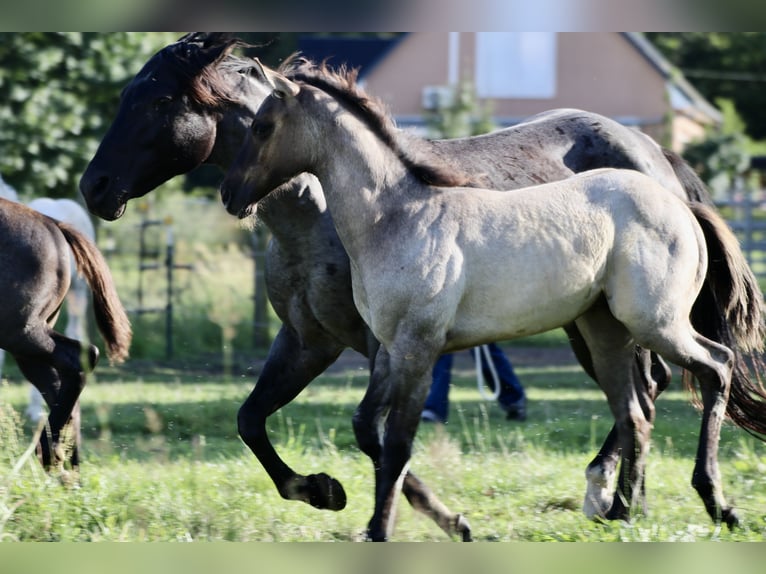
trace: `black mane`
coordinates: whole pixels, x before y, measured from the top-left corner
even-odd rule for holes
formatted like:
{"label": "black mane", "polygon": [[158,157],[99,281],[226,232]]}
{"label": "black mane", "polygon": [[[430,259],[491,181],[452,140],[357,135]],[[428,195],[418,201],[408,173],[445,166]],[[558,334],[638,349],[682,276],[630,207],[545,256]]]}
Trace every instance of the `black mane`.
{"label": "black mane", "polygon": [[248,65],[251,61],[234,56],[231,52],[238,47],[251,47],[248,43],[228,33],[190,33],[160,51],[158,55],[163,62],[167,62],[179,73],[189,90],[189,94],[193,101],[202,106],[218,108],[236,100],[228,95],[231,90],[223,72]]}

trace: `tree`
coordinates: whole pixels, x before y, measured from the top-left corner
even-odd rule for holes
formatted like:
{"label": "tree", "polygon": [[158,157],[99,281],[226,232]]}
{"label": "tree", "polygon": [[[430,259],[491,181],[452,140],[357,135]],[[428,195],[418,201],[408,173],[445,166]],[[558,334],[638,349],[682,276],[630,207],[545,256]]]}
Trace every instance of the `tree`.
{"label": "tree", "polygon": [[433,107],[428,110],[425,115],[430,137],[439,138],[453,138],[470,136],[490,132],[496,127],[492,121],[491,109],[488,104],[482,105],[477,96],[473,84],[469,82],[462,82],[457,86],[450,86],[443,92],[444,98],[433,102]]}
{"label": "tree", "polygon": [[755,139],[766,139],[766,108],[763,104],[763,91],[766,86],[766,33],[761,32],[739,33],[684,32],[680,33],[648,33],[647,36],[671,63],[678,67],[691,83],[711,102],[720,98],[731,100],[744,121],[748,135]]}
{"label": "tree", "polygon": [[709,130],[704,139],[688,144],[683,153],[684,158],[688,161],[717,198],[723,198],[727,192],[733,188],[737,179],[743,176],[747,171],[750,165],[750,155],[747,150],[748,142],[743,121],[730,100],[717,99],[716,106],[723,111],[723,124],[719,129]]}
{"label": "tree", "polygon": [[75,196],[79,179],[116,111],[121,89],[152,54],[165,45],[177,39],[178,33],[83,33],[75,32],[35,33],[0,33],[0,172],[5,180],[22,193],[60,197]]}

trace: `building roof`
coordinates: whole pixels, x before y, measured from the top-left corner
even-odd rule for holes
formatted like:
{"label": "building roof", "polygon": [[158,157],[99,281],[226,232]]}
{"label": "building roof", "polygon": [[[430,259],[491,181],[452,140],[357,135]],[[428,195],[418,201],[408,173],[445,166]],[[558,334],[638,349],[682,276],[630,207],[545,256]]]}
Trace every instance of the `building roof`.
{"label": "building roof", "polygon": [[679,69],[672,65],[642,33],[624,32],[622,34],[636,49],[671,85],[671,102],[674,108],[684,107],[684,103],[694,107],[717,123],[722,123],[723,117],[719,110],[711,104],[688,82]]}
{"label": "building roof", "polygon": [[330,64],[336,66],[344,64],[350,68],[358,68],[360,80],[375,67],[377,63],[383,60],[386,56],[401,40],[407,34],[401,34],[388,37],[370,36],[324,36],[302,35],[298,37],[298,49],[302,55],[316,62],[320,62],[327,59]]}

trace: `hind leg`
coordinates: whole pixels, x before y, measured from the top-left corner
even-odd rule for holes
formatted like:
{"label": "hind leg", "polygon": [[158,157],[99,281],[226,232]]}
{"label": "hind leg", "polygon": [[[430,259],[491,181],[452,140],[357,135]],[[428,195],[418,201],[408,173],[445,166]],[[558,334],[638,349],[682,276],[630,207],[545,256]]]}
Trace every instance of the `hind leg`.
{"label": "hind leg", "polygon": [[653,398],[639,370],[639,364],[635,359],[635,342],[623,325],[613,317],[605,304],[598,304],[579,319],[577,323],[592,352],[594,369],[598,377],[598,382],[607,397],[610,408],[614,416],[616,433],[618,437],[619,455],[613,454],[612,467],[620,463],[617,489],[611,502],[609,498],[609,485],[604,485],[590,494],[583,509],[593,517],[600,516],[609,519],[629,519],[631,509],[644,508],[643,491],[644,469],[654,415]]}
{"label": "hind leg", "polygon": [[[583,505],[583,512],[589,518],[604,516],[613,504],[614,485],[619,461],[620,448],[617,426],[614,424],[598,453],[586,468],[587,487]],[[637,346],[635,353],[635,361],[631,368],[622,373],[630,379],[630,384],[637,385],[637,396],[647,393],[652,403],[656,402],[657,396],[667,388],[671,379],[671,371],[667,364],[655,354]],[[645,509],[645,475],[641,482],[640,492],[636,494],[638,505]]]}
{"label": "hind leg", "polygon": [[728,506],[723,495],[717,456],[721,429],[727,406],[733,369],[734,355],[730,349],[695,332],[688,326],[687,335],[679,338],[679,342],[674,349],[667,349],[661,352],[670,360],[678,364],[692,373],[698,381],[703,405],[701,428],[692,480],[692,485],[702,499],[706,510],[715,523],[725,522],[730,528],[738,524],[738,518],[732,507]]}
{"label": "hind leg", "polygon": [[[50,445],[46,436],[41,437],[41,456],[43,464],[46,468],[64,460],[64,453],[60,440],[62,430],[72,417],[80,394],[85,384],[85,377],[80,358],[81,347],[79,342],[67,338],[55,332],[51,332],[49,338],[53,343],[53,349],[51,353],[17,354],[16,358],[19,368],[27,379],[39,390],[49,407],[48,426]],[[74,431],[74,443],[70,460],[75,467],[79,464],[79,456],[77,450],[79,438],[79,425]],[[91,363],[93,363],[97,354],[94,348],[90,348]]]}
{"label": "hind leg", "polygon": [[[598,453],[588,465],[585,472],[586,478],[586,491],[583,504],[583,512],[589,518],[604,516],[611,506],[620,453],[617,426],[613,425]],[[633,378],[633,384],[644,385],[652,400],[656,401],[657,396],[667,388],[671,379],[671,371],[667,364],[657,355],[647,350],[637,347],[635,351],[635,365],[623,374]],[[572,323],[564,327],[577,360],[590,377],[598,381],[590,351],[576,324]],[[642,480],[641,497],[645,497],[644,483]]]}

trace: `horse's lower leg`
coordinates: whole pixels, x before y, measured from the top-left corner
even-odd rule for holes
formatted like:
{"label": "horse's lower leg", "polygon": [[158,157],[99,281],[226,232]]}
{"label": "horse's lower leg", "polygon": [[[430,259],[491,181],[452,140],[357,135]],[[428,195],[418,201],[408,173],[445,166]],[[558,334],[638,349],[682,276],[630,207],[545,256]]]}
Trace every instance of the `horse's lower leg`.
{"label": "horse's lower leg", "polygon": [[726,348],[705,340],[703,344],[719,364],[715,367],[697,364],[687,367],[693,372],[699,383],[703,406],[703,410],[700,435],[692,479],[692,485],[702,499],[707,512],[715,523],[724,523],[732,529],[740,520],[732,507],[727,505],[723,493],[717,457],[721,427],[726,409],[731,381],[733,354]]}
{"label": "horse's lower leg", "polygon": [[[645,460],[648,452],[652,426],[654,418],[654,410],[653,405],[643,388],[632,387],[634,391],[628,399],[627,407],[623,413],[629,415],[618,425],[620,436],[620,443],[621,449],[619,477],[611,506],[604,516],[608,519],[617,519],[628,520],[637,510],[644,514],[646,513],[646,505],[644,483]],[[616,418],[618,411],[613,408]]]}
{"label": "horse's lower leg", "polygon": [[[598,453],[586,467],[586,491],[583,504],[583,513],[590,518],[605,515],[613,501],[614,485],[619,459],[619,439],[616,425],[613,425]],[[666,389],[670,382],[671,372],[667,364],[657,355],[641,348],[636,348],[636,368],[630,371],[637,374],[654,402],[660,393]],[[577,360],[590,377],[598,381],[590,351],[579,329],[575,323],[563,326]],[[641,491],[644,497],[644,485],[642,480]]]}
{"label": "horse's lower leg", "polygon": [[[588,518],[603,517],[613,504],[614,485],[619,459],[619,437],[616,425],[614,424],[595,458],[591,461],[586,469],[587,488],[583,506],[583,512]],[[660,393],[668,387],[671,379],[671,371],[667,364],[657,355],[646,350],[637,347],[634,367],[629,372],[633,379],[633,383],[645,389],[651,401],[655,402]],[[642,479],[640,487],[640,498],[636,502],[645,509],[645,480]]]}
{"label": "horse's lower leg", "polygon": [[[47,468],[64,460],[64,453],[60,440],[61,431],[70,420],[74,409],[85,383],[85,375],[82,367],[80,354],[81,346],[78,342],[52,331],[49,335],[54,342],[53,351],[49,354],[16,355],[17,363],[22,373],[42,394],[49,408],[47,427],[50,433],[50,445],[41,444],[43,465]],[[74,444],[74,462],[79,463],[79,456],[76,452],[76,444]],[[97,354],[94,347],[88,352],[91,357]],[[77,440],[79,428],[75,430],[74,440]]]}
{"label": "horse's lower leg", "polygon": [[[46,470],[64,460],[64,452],[59,443],[62,429],[69,419],[73,406],[68,407],[61,403],[61,391],[64,386],[71,383],[62,379],[56,369],[48,365],[40,363],[35,359],[28,360],[17,356],[17,363],[22,374],[40,391],[48,406],[50,414],[48,416],[42,431],[39,442],[38,454],[42,465]],[[76,454],[74,462],[80,463]],[[68,409],[66,416],[62,414]],[[74,447],[72,453],[77,452]],[[55,411],[56,417],[52,416]]]}
{"label": "horse's lower leg", "polygon": [[465,517],[461,514],[453,512],[437,498],[435,494],[418,478],[408,470],[405,475],[402,485],[402,491],[410,504],[414,509],[428,516],[449,536],[457,535],[465,542],[472,541],[470,525]]}
{"label": "horse's lower leg", "polygon": [[[365,451],[371,453],[375,467],[375,509],[368,526],[368,539],[375,541],[387,540],[392,533],[399,491],[406,476],[413,441],[430,383],[430,370],[437,355],[436,351],[430,354],[425,351],[418,355],[407,352],[397,354],[395,359],[382,347],[378,353],[370,386],[354,418],[355,428],[360,445]],[[470,539],[470,529],[465,521],[454,521],[440,524],[449,533],[456,527],[461,528],[464,541]],[[375,461],[377,430],[385,416],[386,421],[379,461]],[[434,511],[447,510],[443,505],[441,509],[431,506]],[[398,345],[410,349],[409,345]],[[410,485],[418,486],[412,481]]]}
{"label": "horse's lower leg", "polygon": [[336,344],[316,340],[304,346],[292,330],[283,326],[274,341],[263,369],[253,390],[238,411],[238,428],[240,436],[263,466],[284,499],[299,500],[321,509],[340,510],[346,506],[346,494],[340,482],[325,473],[302,475],[295,473],[278,455],[270,441],[266,429],[266,418],[294,399],[303,389],[336,360],[342,349]]}
{"label": "horse's lower leg", "polygon": [[733,509],[727,505],[723,495],[717,457],[721,426],[726,412],[733,372],[734,354],[730,349],[695,332],[689,324],[668,325],[664,330],[665,338],[655,331],[645,334],[650,345],[666,358],[691,372],[699,383],[703,406],[701,429],[692,481],[693,486],[702,499],[708,513],[715,523],[725,522],[731,528],[739,522]]}
{"label": "horse's lower leg", "polygon": [[651,382],[647,384],[651,362],[648,353],[637,356],[643,360],[636,361],[635,344],[631,335],[621,323],[614,318],[604,300],[591,309],[578,320],[577,324],[592,353],[594,369],[599,385],[606,395],[615,420],[615,426],[611,438],[617,437],[620,441],[614,441],[612,450],[603,447],[601,453],[610,464],[603,466],[612,469],[620,462],[617,489],[610,503],[608,494],[611,484],[600,484],[598,489],[589,490],[583,510],[592,517],[600,516],[610,519],[628,519],[632,507],[642,500],[643,470],[654,413],[653,396],[649,393],[656,388]]}

